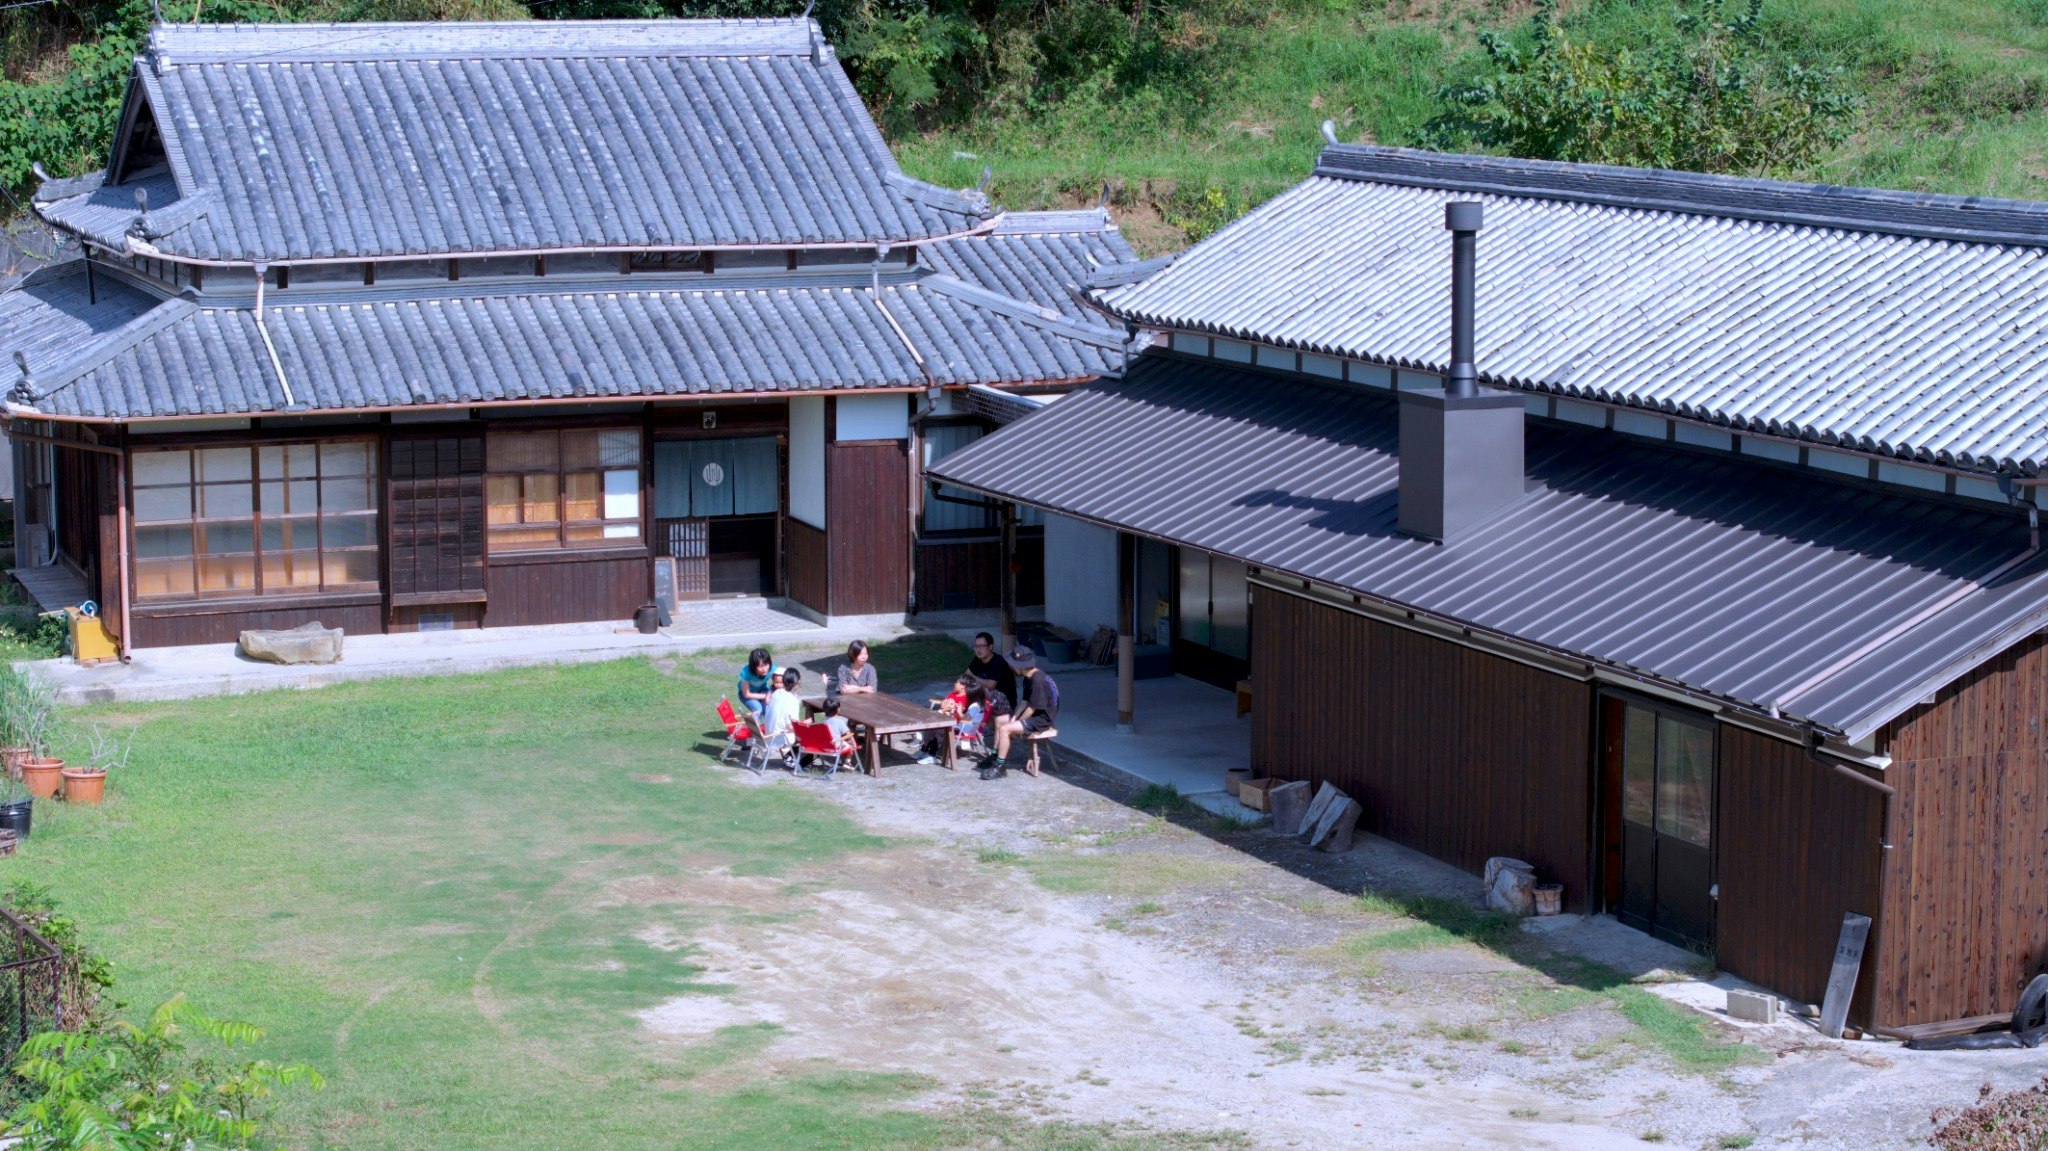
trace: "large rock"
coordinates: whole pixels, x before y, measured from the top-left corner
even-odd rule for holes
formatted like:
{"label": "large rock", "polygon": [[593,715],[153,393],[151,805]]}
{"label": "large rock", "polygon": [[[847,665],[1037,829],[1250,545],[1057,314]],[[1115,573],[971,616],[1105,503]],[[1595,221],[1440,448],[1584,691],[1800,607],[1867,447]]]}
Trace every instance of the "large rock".
{"label": "large rock", "polygon": [[342,659],[343,630],[326,628],[317,621],[286,630],[246,630],[241,632],[239,646],[241,653],[251,659],[281,664],[333,663]]}

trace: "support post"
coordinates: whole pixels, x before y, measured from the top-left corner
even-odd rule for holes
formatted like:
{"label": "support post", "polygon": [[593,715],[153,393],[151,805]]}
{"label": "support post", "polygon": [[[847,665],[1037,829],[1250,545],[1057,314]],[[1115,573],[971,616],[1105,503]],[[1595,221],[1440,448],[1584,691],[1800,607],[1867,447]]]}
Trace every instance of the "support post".
{"label": "support post", "polygon": [[1016,568],[1017,516],[1015,503],[1005,501],[1001,504],[999,557],[1000,579],[1000,609],[999,636],[1000,652],[1006,657],[1017,646],[1017,573]]}
{"label": "support post", "polygon": [[1136,599],[1135,588],[1137,539],[1129,533],[1119,532],[1117,538],[1117,568],[1118,590],[1117,625],[1117,731],[1124,733],[1134,732]]}

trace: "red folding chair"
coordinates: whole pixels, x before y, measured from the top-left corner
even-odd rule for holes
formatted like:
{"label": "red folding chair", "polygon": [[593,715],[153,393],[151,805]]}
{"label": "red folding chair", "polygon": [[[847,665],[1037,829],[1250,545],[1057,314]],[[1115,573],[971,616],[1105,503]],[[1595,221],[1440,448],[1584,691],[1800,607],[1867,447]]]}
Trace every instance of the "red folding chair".
{"label": "red folding chair", "polygon": [[813,762],[828,761],[831,765],[818,773],[827,777],[839,770],[847,756],[855,754],[854,750],[844,745],[836,739],[831,728],[825,724],[798,721],[791,726],[796,739],[797,762],[792,769],[798,771],[806,756]]}
{"label": "red folding chair", "polygon": [[753,728],[745,719],[739,716],[728,698],[722,698],[717,705],[717,712],[728,734],[728,741],[719,758],[720,762],[730,762],[733,756],[738,753],[750,767],[757,736]]}

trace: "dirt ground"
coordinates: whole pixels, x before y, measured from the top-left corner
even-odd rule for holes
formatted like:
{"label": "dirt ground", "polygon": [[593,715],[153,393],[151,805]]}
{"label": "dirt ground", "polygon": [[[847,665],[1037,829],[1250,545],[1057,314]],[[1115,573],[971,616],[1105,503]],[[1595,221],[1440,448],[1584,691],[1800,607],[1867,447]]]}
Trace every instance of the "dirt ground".
{"label": "dirt ground", "polygon": [[1307,851],[1267,833],[1136,811],[1116,788],[1080,773],[983,781],[968,773],[902,763],[878,779],[847,775],[821,782],[735,772],[735,785],[814,788],[899,844],[844,870],[773,878],[708,872],[682,886],[621,881],[610,898],[678,909],[677,930],[649,942],[684,948],[730,996],[683,996],[643,1015],[644,1025],[669,1042],[690,1043],[737,1024],[776,1024],[765,1058],[786,1071],[814,1066],[914,1072],[933,1082],[929,1105],[984,1104],[1039,1117],[1132,1123],[1167,1131],[1240,1133],[1246,1147],[1597,1148],[1630,1146],[1876,1148],[1924,1146],[1931,1108],[1973,1100],[1979,1083],[2022,1087],[2048,1073],[2048,1057],[2029,1052],[1923,1055],[1881,1042],[1828,1042],[1796,1022],[1740,1032],[1754,1052],[1729,1065],[1686,1070],[1616,1004],[1493,951],[1424,930],[1410,946],[1362,952],[1356,941],[1408,923],[1359,904],[1360,890],[1465,893],[1476,885],[1456,871],[1374,838],[1341,857]]}

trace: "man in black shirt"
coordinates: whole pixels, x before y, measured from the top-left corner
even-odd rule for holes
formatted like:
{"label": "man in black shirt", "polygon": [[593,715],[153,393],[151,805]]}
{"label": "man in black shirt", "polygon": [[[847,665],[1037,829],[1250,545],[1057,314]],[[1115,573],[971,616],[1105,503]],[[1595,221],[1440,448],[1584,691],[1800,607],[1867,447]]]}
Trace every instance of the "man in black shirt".
{"label": "man in black shirt", "polygon": [[[1024,694],[1017,702],[1013,715],[997,721],[996,772],[1005,770],[1012,738],[1021,739],[1051,729],[1054,725],[1059,704],[1057,687],[1046,673],[1037,668],[1033,652],[1021,647],[1011,653],[1008,662],[1023,679],[1021,687]],[[1040,773],[1035,760],[1027,761],[1027,771],[1036,778]]]}
{"label": "man in black shirt", "polygon": [[979,679],[985,691],[999,692],[1005,701],[1018,701],[1017,678],[1012,666],[996,653],[994,639],[988,632],[980,632],[973,639],[973,657],[967,668],[968,673]]}

